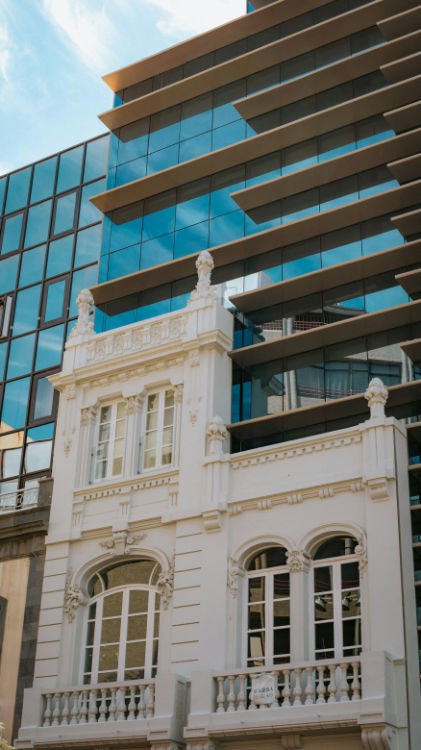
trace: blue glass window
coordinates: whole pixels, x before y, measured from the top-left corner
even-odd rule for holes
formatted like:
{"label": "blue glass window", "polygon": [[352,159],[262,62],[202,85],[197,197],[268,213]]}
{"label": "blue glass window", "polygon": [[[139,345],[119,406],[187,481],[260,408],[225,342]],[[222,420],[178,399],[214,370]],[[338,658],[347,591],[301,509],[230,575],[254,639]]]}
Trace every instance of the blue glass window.
{"label": "blue glass window", "polygon": [[143,243],[141,251],[141,269],[143,269],[163,263],[170,262],[173,258],[174,234],[171,233]]}
{"label": "blue glass window", "polygon": [[74,272],[73,275],[71,293],[71,301],[69,315],[71,317],[76,316],[78,311],[77,308],[76,299],[79,293],[82,289],[91,287],[97,283],[98,273],[98,267],[96,264]]}
{"label": "blue glass window", "polygon": [[5,360],[6,360],[7,348],[8,344],[7,342],[4,342],[0,343],[0,380],[3,380],[4,376]]}
{"label": "blue glass window", "polygon": [[83,153],[83,146],[79,146],[79,147],[72,149],[61,154],[60,157],[58,179],[56,192],[58,193],[66,191],[78,185],[81,180]]}
{"label": "blue glass window", "polygon": [[12,340],[10,348],[7,373],[7,378],[12,379],[31,372],[35,341],[35,333]]}
{"label": "blue glass window", "polygon": [[26,229],[24,247],[28,247],[39,244],[47,240],[49,233],[52,201],[50,200],[29,208]]}
{"label": "blue glass window", "polygon": [[188,139],[212,129],[212,102],[211,95],[205,95],[183,103],[182,108],[182,114],[180,136],[180,140]]}
{"label": "blue glass window", "polygon": [[49,246],[47,268],[46,274],[47,278],[53,276],[60,275],[71,268],[74,235],[69,235],[51,242],[50,242]]}
{"label": "blue glass window", "polygon": [[16,301],[13,325],[13,333],[15,336],[32,330],[36,328],[38,324],[39,309],[41,292],[41,283],[25,290],[19,291],[16,297]]}
{"label": "blue glass window", "polygon": [[21,213],[4,219],[2,231],[1,244],[1,253],[4,254],[15,251],[20,247],[22,227],[23,213]]}
{"label": "blue glass window", "polygon": [[238,209],[238,205],[231,197],[232,193],[245,187],[244,172],[244,168],[240,167],[215,175],[212,179],[211,205],[210,216],[212,217],[233,211]]}
{"label": "blue glass window", "polygon": [[[146,168],[147,158],[145,156],[126,163],[115,168],[114,185],[118,186],[143,178],[146,174]],[[113,185],[109,184],[108,187],[112,187]]]}
{"label": "blue glass window", "polygon": [[322,256],[322,266],[326,267],[351,260],[360,257],[361,251],[360,226],[350,226],[345,229],[330,233],[322,238],[321,242]]}
{"label": "blue glass window", "polygon": [[209,192],[210,185],[209,180],[203,180],[184,187],[179,190],[178,197],[178,202],[176,208],[176,218],[175,229],[177,230],[203,221],[208,218],[210,201]]}
{"label": "blue glass window", "polygon": [[3,294],[14,289],[16,285],[16,283],[18,268],[19,256],[16,255],[10,258],[0,260],[0,294]]}
{"label": "blue glass window", "polygon": [[15,173],[9,176],[9,181],[5,213],[10,213],[24,207],[28,200],[28,195],[31,172],[31,168]]}
{"label": "blue glass window", "polygon": [[149,152],[157,151],[175,143],[179,140],[180,132],[180,107],[175,107],[153,115],[151,119],[149,142]]}
{"label": "blue glass window", "polygon": [[210,221],[210,246],[214,246],[227,243],[244,236],[244,214],[241,210],[215,218]]}
{"label": "blue glass window", "polygon": [[109,140],[109,136],[103,137],[87,144],[84,171],[84,182],[89,182],[98,178],[106,174],[107,168],[107,163]]}
{"label": "blue glass window", "polygon": [[246,85],[245,80],[241,80],[215,91],[214,96],[213,128],[217,128],[242,118],[238,110],[232,104],[235,100],[240,99],[246,96]]}
{"label": "blue glass window", "polygon": [[222,127],[217,128],[213,131],[212,144],[212,150],[215,150],[223,148],[245,139],[246,135],[246,123],[242,120],[237,120],[239,121],[232,122]]}
{"label": "blue glass window", "polygon": [[140,250],[139,246],[133,246],[114,252],[109,255],[108,278],[113,279],[132,273],[139,270]]}
{"label": "blue glass window", "polygon": [[209,132],[193,137],[180,143],[179,160],[180,163],[194,159],[212,151],[212,134],[209,130]]}
{"label": "blue glass window", "polygon": [[148,155],[147,170],[147,174],[153,174],[178,164],[179,158],[179,143],[152,153]]}
{"label": "blue glass window", "polygon": [[57,163],[57,158],[55,157],[48,160],[36,164],[34,168],[34,173],[31,191],[31,204],[45,199],[53,195]]}
{"label": "blue glass window", "polygon": [[209,220],[186,228],[181,230],[178,230],[175,235],[174,254],[174,258],[184,257],[184,256],[201,251],[209,247]]}
{"label": "blue glass window", "polygon": [[144,241],[173,231],[175,220],[175,193],[163,194],[155,198],[150,199],[145,202],[145,214],[143,220],[143,231],[142,236]]}
{"label": "blue glass window", "polygon": [[53,233],[56,235],[73,229],[77,192],[73,191],[56,199],[54,223],[54,229]]}
{"label": "blue glass window", "polygon": [[120,129],[120,138],[118,141],[118,149],[117,164],[121,164],[127,162],[147,154],[149,137],[149,123],[148,119],[144,119],[128,125]]}
{"label": "blue glass window", "polygon": [[52,439],[54,431],[54,424],[52,423],[28,430],[26,448],[25,447],[24,469],[25,473],[31,473],[41,471],[49,468],[51,462],[52,444]]}
{"label": "blue glass window", "polygon": [[66,282],[64,279],[59,281],[47,284],[45,292],[46,294],[45,306],[43,318],[45,323],[46,322],[59,319],[63,317],[64,313],[64,309],[66,286]]}
{"label": "blue glass window", "polygon": [[106,181],[104,179],[90,184],[82,189],[79,222],[79,228],[98,222],[102,219],[102,213],[88,200],[93,196],[102,192],[105,188]]}
{"label": "blue glass window", "polygon": [[5,193],[6,191],[7,177],[3,177],[1,178],[0,179],[0,214],[2,214],[3,210],[3,205]]}
{"label": "blue glass window", "polygon": [[398,306],[409,302],[408,296],[401,286],[397,286],[392,287],[367,294],[365,298],[365,309],[367,313],[374,312],[388,308]]}
{"label": "blue glass window", "polygon": [[21,429],[25,426],[29,395],[30,381],[30,377],[7,383],[4,390],[4,394],[0,428],[1,432],[6,432],[12,430]]}
{"label": "blue glass window", "polygon": [[41,370],[56,366],[61,363],[64,332],[64,323],[60,325],[41,330],[39,334],[37,352],[35,366],[35,370]]}
{"label": "blue glass window", "polygon": [[35,384],[35,393],[34,398],[33,419],[37,420],[50,417],[52,413],[54,392],[53,387],[46,377],[36,379]]}
{"label": "blue glass window", "polygon": [[138,218],[131,221],[126,222],[122,224],[111,223],[110,232],[110,243],[109,248],[111,252],[140,242],[142,223],[142,218]]}
{"label": "blue glass window", "polygon": [[101,225],[97,225],[78,232],[76,242],[75,261],[74,265],[77,267],[89,264],[97,261],[100,253],[101,239]]}
{"label": "blue glass window", "polygon": [[43,278],[45,257],[46,253],[46,246],[43,245],[23,253],[22,257],[19,281],[19,286],[22,287],[33,283],[39,281]]}

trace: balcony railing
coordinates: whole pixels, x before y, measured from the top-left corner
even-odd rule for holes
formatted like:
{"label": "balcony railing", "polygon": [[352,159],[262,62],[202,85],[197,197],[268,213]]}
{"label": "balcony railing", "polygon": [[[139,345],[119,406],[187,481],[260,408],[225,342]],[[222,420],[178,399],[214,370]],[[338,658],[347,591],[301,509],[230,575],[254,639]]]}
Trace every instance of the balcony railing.
{"label": "balcony railing", "polygon": [[0,493],[0,513],[5,513],[12,512],[16,510],[22,510],[37,506],[39,497],[39,486],[20,489],[16,489],[10,492]]}
{"label": "balcony railing", "polygon": [[144,680],[142,681],[91,685],[83,688],[79,687],[52,692],[43,693],[43,705],[42,726],[47,727],[120,721],[127,721],[147,719],[154,717],[155,703],[155,680]]}
{"label": "balcony railing", "polygon": [[[361,699],[361,664],[357,656],[338,660],[325,660],[314,663],[305,663],[293,666],[288,664],[281,667],[262,669],[247,669],[240,671],[225,672],[215,677],[216,686],[215,713],[223,713],[270,708],[283,708],[296,706],[357,701]],[[253,698],[252,680],[263,674],[273,678],[274,689],[270,704],[264,705]]]}

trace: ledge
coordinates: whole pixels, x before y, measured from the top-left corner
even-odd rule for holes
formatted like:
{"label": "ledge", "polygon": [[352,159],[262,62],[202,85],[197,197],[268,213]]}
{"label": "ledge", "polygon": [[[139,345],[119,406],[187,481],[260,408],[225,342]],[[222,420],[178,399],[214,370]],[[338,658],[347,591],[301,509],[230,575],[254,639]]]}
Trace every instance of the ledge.
{"label": "ledge", "polygon": [[[414,270],[396,275],[396,280],[403,288],[409,296],[413,297],[416,295],[421,294],[421,268],[419,268]],[[418,259],[420,261],[420,255]]]}
{"label": "ledge", "polygon": [[[391,82],[396,82],[411,77],[420,73],[421,71],[421,52],[417,52],[408,56],[407,56],[380,66],[382,72],[386,79]],[[419,32],[414,33],[418,36]]]}
{"label": "ledge", "polygon": [[405,10],[390,17],[377,22],[378,27],[386,39],[392,39],[408,32],[413,29],[421,26],[421,7],[417,6]]}
{"label": "ledge", "polygon": [[421,176],[421,154],[419,153],[387,164],[388,168],[395,178],[398,179],[401,184],[407,182],[417,179]]}
{"label": "ledge", "polygon": [[[405,342],[401,344],[401,348],[410,359],[413,363],[421,362],[421,338],[419,338],[411,341]],[[412,427],[409,424],[408,427]]]}
{"label": "ledge", "polygon": [[414,101],[396,109],[384,112],[384,116],[396,133],[399,133],[410,129],[420,125],[421,123],[421,102],[417,101]]}
{"label": "ledge", "polygon": [[409,212],[403,213],[391,219],[392,222],[406,238],[421,231],[421,208],[417,208]]}

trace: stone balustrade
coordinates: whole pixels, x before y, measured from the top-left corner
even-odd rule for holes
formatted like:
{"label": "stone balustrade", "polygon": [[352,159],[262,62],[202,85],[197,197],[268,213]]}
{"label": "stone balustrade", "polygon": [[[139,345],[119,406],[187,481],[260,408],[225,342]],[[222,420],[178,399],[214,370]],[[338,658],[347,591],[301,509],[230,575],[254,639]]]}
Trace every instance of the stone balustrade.
{"label": "stone balustrade", "polygon": [[[215,713],[227,713],[237,711],[250,711],[260,709],[346,702],[361,700],[361,666],[359,657],[352,657],[338,660],[326,660],[295,665],[286,664],[276,668],[236,670],[219,674],[214,678],[216,685]],[[272,683],[274,690],[268,692],[270,702],[264,704],[253,698],[252,680],[262,675],[273,678]]]}
{"label": "stone balustrade", "polygon": [[155,707],[155,680],[144,680],[133,682],[100,684],[42,693],[43,703],[42,726],[47,727],[120,721],[120,722],[153,718]]}

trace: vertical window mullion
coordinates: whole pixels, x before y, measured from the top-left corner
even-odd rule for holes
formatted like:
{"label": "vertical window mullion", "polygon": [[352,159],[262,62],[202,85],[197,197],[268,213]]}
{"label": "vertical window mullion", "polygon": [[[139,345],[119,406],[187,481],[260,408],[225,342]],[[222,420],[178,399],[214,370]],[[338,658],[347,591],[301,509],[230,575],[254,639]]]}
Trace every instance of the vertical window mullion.
{"label": "vertical window mullion", "polygon": [[98,682],[99,653],[101,636],[102,624],[103,605],[104,597],[102,596],[97,601],[93,645],[91,676],[91,682]]}
{"label": "vertical window mullion", "polygon": [[120,636],[119,651],[117,671],[118,679],[120,681],[124,681],[125,664],[126,656],[127,635],[128,625],[128,615],[129,603],[130,589],[123,590],[122,605],[120,629]]}
{"label": "vertical window mullion", "polygon": [[161,467],[162,465],[163,439],[164,417],[165,395],[165,391],[161,391],[159,395],[158,410],[157,431],[158,429],[157,440],[157,454],[158,466]]}
{"label": "vertical window mullion", "polygon": [[274,646],[273,627],[273,609],[274,587],[274,573],[269,573],[265,575],[266,581],[265,589],[266,601],[266,623],[265,646],[265,664],[269,665],[273,663]]}
{"label": "vertical window mullion", "polygon": [[152,673],[153,638],[155,603],[155,598],[156,592],[149,590],[148,595],[147,623],[146,632],[145,657],[144,674],[145,678],[150,678]]}
{"label": "vertical window mullion", "polygon": [[339,562],[332,563],[333,571],[333,603],[334,625],[334,648],[335,658],[342,658],[343,654],[342,621],[342,597],[341,574],[341,563]]}
{"label": "vertical window mullion", "polygon": [[106,477],[109,478],[113,475],[112,469],[113,465],[114,448],[116,427],[117,408],[117,404],[113,403],[111,407],[110,424],[110,432],[108,444],[107,461],[107,466]]}

